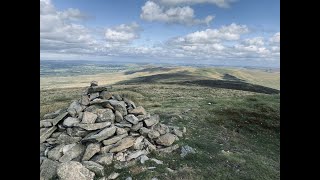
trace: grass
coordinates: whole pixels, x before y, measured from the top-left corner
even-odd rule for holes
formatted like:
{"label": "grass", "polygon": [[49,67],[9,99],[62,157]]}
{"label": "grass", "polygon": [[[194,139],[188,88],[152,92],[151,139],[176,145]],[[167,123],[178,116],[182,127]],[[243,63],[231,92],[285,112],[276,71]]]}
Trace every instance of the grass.
{"label": "grass", "polygon": [[[154,177],[161,179],[248,179],[260,180],[280,178],[280,117],[279,113],[280,95],[276,94],[271,95],[246,91],[191,85],[144,83],[146,84],[114,85],[112,91],[133,100],[136,104],[142,106],[149,112],[159,114],[162,122],[169,125],[174,125],[187,128],[187,134],[177,142],[180,145],[188,145],[194,148],[197,153],[188,155],[184,158],[180,157],[179,152],[175,152],[165,156],[153,154],[151,156],[164,161],[164,165],[158,165],[153,162],[148,161],[143,165],[139,163],[132,167],[120,170],[114,169],[112,165],[105,173],[109,174],[114,171],[121,174],[119,179],[124,179],[130,175],[134,179],[150,179]],[[77,99],[84,88],[71,88],[69,89],[54,89],[41,91],[41,102],[40,117],[44,114],[67,106],[73,99]],[[156,170],[144,170],[145,167],[155,166]],[[176,171],[171,173],[165,169],[168,167]]]}

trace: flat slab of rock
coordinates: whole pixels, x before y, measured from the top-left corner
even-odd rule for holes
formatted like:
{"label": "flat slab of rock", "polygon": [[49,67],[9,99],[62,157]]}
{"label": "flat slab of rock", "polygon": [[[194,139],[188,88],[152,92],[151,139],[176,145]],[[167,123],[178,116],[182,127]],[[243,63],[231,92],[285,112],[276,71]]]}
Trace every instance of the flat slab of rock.
{"label": "flat slab of rock", "polygon": [[63,121],[63,126],[68,127],[72,127],[76,124],[80,123],[80,120],[78,118],[68,117]]}
{"label": "flat slab of rock", "polygon": [[97,116],[96,122],[111,122],[113,123],[115,119],[115,116],[112,110],[110,109],[98,109],[92,112],[98,115]]}
{"label": "flat slab of rock", "polygon": [[160,135],[161,134],[157,131],[155,130],[151,130],[148,132],[148,136],[150,139],[154,139],[159,137]]}
{"label": "flat slab of rock", "polygon": [[40,128],[47,128],[52,127],[52,123],[49,121],[43,120],[41,121],[40,122]]}
{"label": "flat slab of rock", "polygon": [[100,154],[93,157],[92,160],[93,161],[98,163],[104,166],[108,166],[108,165],[112,164],[113,158],[113,153],[103,153],[105,154]]}
{"label": "flat slab of rock", "polygon": [[137,131],[141,128],[143,127],[143,122],[138,122],[138,123],[134,125],[131,127],[131,131],[137,132],[135,131]]}
{"label": "flat slab of rock", "polygon": [[83,156],[82,161],[87,161],[91,159],[96,153],[100,152],[100,144],[98,143],[92,143],[88,145]]}
{"label": "flat slab of rock", "polygon": [[127,130],[123,128],[117,127],[116,132],[117,135],[119,135],[127,133]]}
{"label": "flat slab of rock", "polygon": [[160,118],[159,115],[152,115],[154,116],[150,116],[150,118],[144,120],[145,123],[147,127],[149,127],[158,123],[159,123]]}
{"label": "flat slab of rock", "polygon": [[101,92],[99,97],[102,99],[106,99],[107,100],[111,98],[112,97],[112,93],[111,93],[107,91],[103,91]]}
{"label": "flat slab of rock", "polygon": [[52,160],[58,161],[62,156],[63,154],[62,149],[64,145],[59,145],[55,147],[48,152],[48,158]]}
{"label": "flat slab of rock", "polygon": [[73,117],[74,117],[83,110],[82,106],[81,105],[78,101],[73,101],[70,105],[67,110],[69,114]]}
{"label": "flat slab of rock", "polygon": [[172,132],[174,134],[179,137],[183,137],[183,133],[179,130],[175,128],[174,128]]}
{"label": "flat slab of rock", "polygon": [[42,143],[46,141],[46,139],[50,137],[51,135],[57,128],[58,127],[54,126],[50,128],[41,128],[40,131],[40,143]]}
{"label": "flat slab of rock", "polygon": [[129,135],[126,133],[124,134],[120,134],[122,135],[115,136],[111,138],[107,139],[101,142],[105,145],[110,145],[115,143],[119,141],[125,137]]}
{"label": "flat slab of rock", "polygon": [[152,126],[153,131],[154,130],[156,130],[161,134],[159,135],[163,135],[170,132],[169,128],[165,125],[161,123],[159,123]]}
{"label": "flat slab of rock", "polygon": [[57,174],[60,180],[93,180],[95,176],[95,174],[86,168],[81,163],[74,161],[70,161],[68,162],[62,163],[58,166],[57,170]]}
{"label": "flat slab of rock", "polygon": [[132,146],[133,146],[135,139],[136,138],[131,137],[127,137],[121,140],[116,143],[114,148],[110,149],[110,152],[118,152],[128,148]]}
{"label": "flat slab of rock", "polygon": [[55,178],[57,175],[57,168],[59,164],[58,162],[51,160],[47,158],[45,158],[42,163],[40,167],[40,179],[43,178],[41,179],[47,180]]}
{"label": "flat slab of rock", "polygon": [[125,115],[124,119],[129,122],[133,124],[134,124],[134,125],[139,123],[139,119],[135,116],[132,114],[130,114],[126,116]]}
{"label": "flat slab of rock", "polygon": [[43,117],[43,119],[53,119],[57,117],[57,116],[65,111],[65,109],[60,109],[54,112],[45,114]]}
{"label": "flat slab of rock", "polygon": [[176,138],[176,136],[170,133],[167,133],[167,134],[160,136],[156,141],[156,143],[161,145],[168,146],[172,145]]}
{"label": "flat slab of rock", "polygon": [[60,144],[70,144],[79,142],[82,138],[80,137],[73,137],[68,135],[64,133],[62,133],[57,139],[57,143]]}
{"label": "flat slab of rock", "polygon": [[104,167],[101,165],[95,162],[91,161],[82,161],[83,166],[84,166],[89,170],[95,173],[96,176],[103,177],[104,175]]}
{"label": "flat slab of rock", "polygon": [[123,116],[122,115],[119,111],[115,111],[115,121],[117,122],[121,122],[123,120]]}
{"label": "flat slab of rock", "polygon": [[138,158],[139,156],[148,154],[149,153],[145,150],[139,150],[137,151],[132,153],[127,156],[126,159],[127,161],[131,161],[130,160]]}
{"label": "flat slab of rock", "polygon": [[89,99],[90,101],[99,97],[100,96],[99,92],[94,93],[90,94]]}
{"label": "flat slab of rock", "polygon": [[123,116],[127,115],[127,111],[125,102],[123,101],[112,100],[108,100],[108,101],[114,108],[116,110],[120,112],[122,116]]}
{"label": "flat slab of rock", "polygon": [[86,124],[91,124],[95,123],[96,120],[98,116],[95,114],[94,113],[85,111],[83,114],[82,120],[81,123]]}
{"label": "flat slab of rock", "polygon": [[158,152],[169,153],[170,153],[179,148],[179,145],[177,144],[173,145],[175,146],[166,147],[168,148],[157,149]]}
{"label": "flat slab of rock", "polygon": [[110,150],[110,149],[114,147],[114,145],[108,145],[103,147],[102,147],[99,153],[102,154],[108,153]]}
{"label": "flat slab of rock", "polygon": [[127,111],[131,114],[138,115],[146,115],[147,113],[145,109],[141,106],[139,106],[133,109]]}
{"label": "flat slab of rock", "polygon": [[79,143],[78,143],[65,153],[59,160],[59,162],[66,162],[70,161],[79,156],[85,151],[85,146]]}
{"label": "flat slab of rock", "polygon": [[123,128],[127,127],[130,128],[132,127],[132,124],[130,123],[115,123],[115,126]]}
{"label": "flat slab of rock", "polygon": [[111,86],[92,86],[94,87],[89,87],[88,89],[88,93],[92,94],[90,93],[92,93],[104,91],[108,91],[108,89],[111,89]]}
{"label": "flat slab of rock", "polygon": [[111,122],[100,122],[102,123],[87,124],[81,124],[83,123],[77,124],[74,126],[79,127],[89,131],[101,129],[111,125]]}
{"label": "flat slab of rock", "polygon": [[135,148],[133,149],[139,150],[143,148],[144,147],[144,143],[142,142],[144,138],[143,136],[139,136],[139,137],[135,139],[133,147]]}
{"label": "flat slab of rock", "polygon": [[84,142],[88,141],[93,142],[99,142],[108,138],[114,135],[116,131],[116,127],[114,126],[110,127],[104,129],[98,133],[90,136],[83,139],[81,140]]}
{"label": "flat slab of rock", "polygon": [[144,136],[147,136],[148,134],[151,130],[147,128],[143,127],[141,129],[140,127],[139,133]]}
{"label": "flat slab of rock", "polygon": [[80,100],[80,104],[85,105],[85,106],[89,105],[90,101],[88,95],[82,95]]}

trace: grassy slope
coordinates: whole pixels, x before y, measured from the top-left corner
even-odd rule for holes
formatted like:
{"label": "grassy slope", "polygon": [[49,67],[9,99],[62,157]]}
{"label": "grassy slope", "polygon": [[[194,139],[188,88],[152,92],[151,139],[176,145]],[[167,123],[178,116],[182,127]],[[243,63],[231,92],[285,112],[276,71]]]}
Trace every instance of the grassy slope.
{"label": "grassy slope", "polygon": [[[115,170],[122,173],[120,179],[124,179],[130,170],[133,179],[150,179],[155,176],[161,179],[279,179],[280,173],[280,139],[279,95],[268,95],[245,91],[197,86],[187,85],[148,84],[119,85],[113,86],[113,92],[121,94],[130,98],[138,104],[143,106],[149,113],[158,113],[161,117],[161,121],[166,124],[181,126],[185,126],[188,130],[186,136],[177,142],[182,145],[188,145],[196,149],[197,154],[189,155],[182,160],[177,152],[166,156],[156,156],[156,158],[164,161],[164,165],[157,165],[153,162],[149,162],[145,165],[139,165],[123,170]],[[59,108],[66,107],[73,99],[78,98],[84,88],[69,88],[71,89],[45,90],[41,90],[41,101],[40,118],[45,113],[54,111]],[[156,170],[152,171],[143,171],[143,167],[156,166]],[[165,168],[167,167],[176,170],[176,173],[170,174]],[[115,171],[111,167],[108,172]],[[230,152],[225,153],[222,150]]]}

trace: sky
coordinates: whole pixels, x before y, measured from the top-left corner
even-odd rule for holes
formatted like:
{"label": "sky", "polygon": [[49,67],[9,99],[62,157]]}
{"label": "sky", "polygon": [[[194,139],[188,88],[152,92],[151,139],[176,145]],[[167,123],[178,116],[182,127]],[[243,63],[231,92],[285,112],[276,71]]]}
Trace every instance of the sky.
{"label": "sky", "polygon": [[183,62],[222,65],[265,66],[278,67],[280,63],[280,0],[274,0],[116,0],[40,0],[40,60],[96,60],[142,62]]}

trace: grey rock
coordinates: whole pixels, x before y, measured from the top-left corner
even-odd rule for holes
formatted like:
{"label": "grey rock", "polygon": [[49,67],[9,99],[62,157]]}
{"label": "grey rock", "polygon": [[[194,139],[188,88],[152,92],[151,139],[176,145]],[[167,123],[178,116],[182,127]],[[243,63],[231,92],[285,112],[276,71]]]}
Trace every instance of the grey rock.
{"label": "grey rock", "polygon": [[57,139],[57,143],[60,144],[70,144],[79,142],[82,138],[80,137],[73,137],[68,135],[64,133],[62,133]]}
{"label": "grey rock", "polygon": [[68,112],[64,112],[58,115],[58,116],[51,120],[52,125],[54,126],[58,124],[58,123],[66,118],[68,114]]}
{"label": "grey rock", "polygon": [[48,180],[51,179],[55,178],[57,175],[57,168],[59,163],[56,162],[52,160],[45,158],[42,163],[40,167],[40,179]]}
{"label": "grey rock", "polygon": [[62,150],[62,149],[64,145],[59,145],[55,147],[48,152],[48,158],[52,160],[58,161],[62,156],[63,155]]}
{"label": "grey rock", "polygon": [[140,121],[150,118],[152,116],[148,113],[145,115],[140,115],[136,116],[139,120]]}
{"label": "grey rock", "polygon": [[115,126],[122,128],[128,127],[129,128],[133,127],[132,126],[132,124],[128,123],[115,123]]}
{"label": "grey rock", "polygon": [[105,175],[104,171],[104,167],[101,165],[95,162],[91,161],[83,161],[82,163],[84,167],[85,167],[89,170],[95,173],[95,175],[101,177]]}
{"label": "grey rock", "polygon": [[135,125],[136,123],[137,125],[139,121],[137,117],[136,117],[132,114],[128,114],[128,115],[124,117],[124,119],[131,123]]}
{"label": "grey rock", "polygon": [[112,96],[113,95],[109,92],[107,91],[103,91],[101,92],[99,97],[102,99],[106,99],[107,100],[111,98]]}
{"label": "grey rock", "polygon": [[52,126],[52,123],[47,121],[40,121],[40,128],[47,128]]}
{"label": "grey rock", "polygon": [[94,99],[98,98],[100,96],[99,92],[95,92],[97,93],[93,93],[89,95],[89,100],[92,101]]}
{"label": "grey rock", "polygon": [[57,128],[58,127],[54,126],[50,128],[41,128],[40,131],[40,143],[43,143],[45,141],[47,141],[45,140],[51,136],[51,135]]}
{"label": "grey rock", "polygon": [[149,127],[158,123],[159,123],[160,118],[159,115],[155,115],[151,116],[149,119],[145,119],[144,121],[147,127]]}
{"label": "grey rock", "polygon": [[115,111],[115,121],[117,122],[121,122],[123,120],[123,116],[122,115],[119,111]]}
{"label": "grey rock", "polygon": [[50,137],[52,138],[56,138],[60,136],[62,132],[55,132],[53,133],[52,133]]}
{"label": "grey rock", "polygon": [[157,149],[158,152],[169,153],[173,152],[174,151],[179,148],[179,145],[177,144],[173,145],[175,146],[166,147],[168,148]]}
{"label": "grey rock", "polygon": [[81,123],[87,124],[91,124],[95,123],[96,120],[98,116],[95,114],[91,112],[84,112],[83,115]]}
{"label": "grey rock", "polygon": [[92,94],[90,93],[92,93],[104,91],[108,91],[108,89],[111,89],[111,86],[92,86],[94,87],[89,87],[88,89],[88,93]]}
{"label": "grey rock", "polygon": [[176,136],[170,133],[167,133],[167,134],[160,136],[156,141],[156,143],[161,145],[168,146],[172,145],[176,138]]}
{"label": "grey rock", "polygon": [[112,110],[110,109],[97,109],[92,112],[98,115],[97,116],[96,122],[111,122],[113,123],[115,119],[115,116]]}
{"label": "grey rock", "polygon": [[179,130],[177,129],[173,129],[172,133],[179,137],[183,137],[183,133]]}
{"label": "grey rock", "polygon": [[123,98],[123,100],[128,106],[129,107],[136,108],[136,106],[134,102],[126,98]]}
{"label": "grey rock", "polygon": [[129,132],[129,135],[135,137],[137,137],[141,135],[138,133],[133,132]]}
{"label": "grey rock", "polygon": [[88,107],[84,109],[84,111],[89,112],[93,112],[93,113],[98,109],[103,109],[103,107],[99,105],[90,105],[92,106],[88,106]]}
{"label": "grey rock", "polygon": [[82,158],[82,161],[87,161],[91,159],[96,153],[100,152],[100,144],[98,143],[92,143],[88,145]]}
{"label": "grey rock", "polygon": [[75,143],[71,143],[73,144],[68,144],[63,146],[62,151],[63,154],[67,154],[65,153],[70,150],[71,148],[72,150],[72,146],[73,147],[77,144]]}
{"label": "grey rock", "polygon": [[145,137],[141,136],[137,138],[136,139],[133,146],[134,149],[139,150],[143,148],[144,144],[143,142],[142,142],[144,138]]}
{"label": "grey rock", "polygon": [[57,169],[57,174],[60,180],[93,180],[95,175],[95,174],[86,168],[80,163],[75,161],[68,161],[70,162],[65,162],[60,164]]}
{"label": "grey rock", "polygon": [[114,107],[109,104],[107,104],[102,107],[110,109],[113,111],[115,111],[115,109],[113,108]]}
{"label": "grey rock", "polygon": [[163,161],[153,158],[150,159],[150,160],[155,162],[157,164],[163,164]]}
{"label": "grey rock", "polygon": [[104,154],[109,152],[112,147],[113,149],[114,145],[108,145],[103,147],[102,147],[100,151],[100,154]]}
{"label": "grey rock", "polygon": [[108,179],[112,180],[117,178],[120,174],[115,172],[111,173],[108,177]]}
{"label": "grey rock", "polygon": [[150,129],[143,127],[141,129],[140,127],[139,133],[144,136],[147,136],[150,131]]}
{"label": "grey rock", "polygon": [[70,161],[79,156],[85,151],[85,146],[79,143],[74,146],[63,155],[59,160],[59,162],[66,162]]}
{"label": "grey rock", "polygon": [[181,132],[186,133],[186,127],[183,127],[183,131]]}
{"label": "grey rock", "polygon": [[172,169],[167,167],[166,169],[171,173],[172,173],[176,172]]}
{"label": "grey rock", "polygon": [[116,132],[117,135],[126,134],[127,132],[127,130],[126,129],[117,127]]}
{"label": "grey rock", "polygon": [[114,94],[113,97],[118,101],[122,101],[123,100],[121,96],[118,94]]}
{"label": "grey rock", "polygon": [[111,122],[100,122],[102,123],[87,124],[82,124],[82,123],[74,125],[77,127],[83,128],[84,129],[90,131],[101,129],[107,127],[111,125]]}
{"label": "grey rock", "polygon": [[67,110],[69,114],[73,117],[76,117],[77,114],[83,110],[83,109],[79,102],[77,101],[73,101],[70,105]]}
{"label": "grey rock", "polygon": [[196,153],[194,149],[191,147],[187,145],[181,147],[181,153],[180,155],[183,159],[187,154],[192,153]]}
{"label": "grey rock", "polygon": [[119,141],[125,137],[129,135],[126,133],[127,134],[123,134],[116,136],[113,137],[105,140],[101,142],[105,145],[108,145],[113,144]]}
{"label": "grey rock", "polygon": [[78,137],[84,137],[89,134],[89,131],[87,131],[79,127],[72,127],[74,128],[69,128],[67,129],[67,133],[69,136]]}
{"label": "grey rock", "polygon": [[159,137],[160,135],[161,134],[157,131],[155,130],[151,130],[148,132],[148,136],[150,139],[154,139]]}
{"label": "grey rock", "polygon": [[146,163],[144,162],[150,159],[145,155],[141,155],[140,158],[141,165],[142,164]]}
{"label": "grey rock", "polygon": [[122,116],[123,116],[127,115],[127,111],[126,106],[124,101],[110,100],[107,101],[114,107],[114,109],[120,112]]}
{"label": "grey rock", "polygon": [[154,125],[153,124],[152,129],[157,131],[161,134],[159,135],[165,135],[163,134],[169,133],[169,128],[165,125],[161,123],[159,123]]}
{"label": "grey rock", "polygon": [[128,177],[124,180],[132,180],[132,177]]}
{"label": "grey rock", "polygon": [[86,141],[95,142],[99,142],[112,136],[115,134],[116,128],[115,126],[111,126],[111,127],[106,128],[99,132],[99,133],[92,135],[89,136],[82,139],[83,142],[88,142]]}
{"label": "grey rock", "polygon": [[150,152],[151,151],[155,151],[157,149],[155,145],[154,145],[149,141],[145,138],[144,140],[143,140],[145,145],[146,145]]}
{"label": "grey rock", "polygon": [[138,122],[138,123],[134,125],[131,127],[131,131],[137,131],[141,128],[143,127],[143,122]]}
{"label": "grey rock", "polygon": [[43,119],[53,119],[57,117],[58,115],[63,113],[67,110],[63,109],[59,109],[54,112],[45,114],[43,117]]}
{"label": "grey rock", "polygon": [[88,95],[82,95],[80,99],[80,103],[81,105],[85,105],[85,106],[89,105],[90,101]]}
{"label": "grey rock", "polygon": [[78,118],[68,117],[63,121],[63,126],[68,127],[72,127],[76,124],[80,123],[80,120]]}
{"label": "grey rock", "polygon": [[[147,167],[148,170],[152,170],[157,168],[156,167]],[[156,178],[152,178],[152,180],[159,180]]]}
{"label": "grey rock", "polygon": [[46,149],[47,148],[45,144],[41,143],[40,146],[40,156],[44,156],[44,153]]}
{"label": "grey rock", "polygon": [[141,106],[139,106],[133,109],[128,111],[130,114],[139,115],[146,115],[147,113],[145,109]]}
{"label": "grey rock", "polygon": [[131,161],[130,160],[138,158],[139,156],[148,154],[149,153],[145,150],[140,150],[136,151],[128,155],[126,159],[127,161]]}
{"label": "grey rock", "polygon": [[105,153],[103,154],[95,155],[92,159],[92,161],[94,161],[104,166],[108,166],[108,165],[112,164],[113,158],[113,153]]}
{"label": "grey rock", "polygon": [[49,138],[45,140],[47,141],[46,142],[51,145],[57,144],[58,142],[56,138]]}
{"label": "grey rock", "polygon": [[127,137],[119,141],[114,145],[116,146],[111,149],[110,148],[110,152],[119,152],[132,146],[133,146],[135,139],[136,138],[131,137]]}
{"label": "grey rock", "polygon": [[90,86],[91,87],[98,86],[98,82],[96,81],[91,81]]}
{"label": "grey rock", "polygon": [[118,153],[114,156],[115,161],[116,160],[121,161],[125,161],[125,158],[124,153],[120,152]]}

